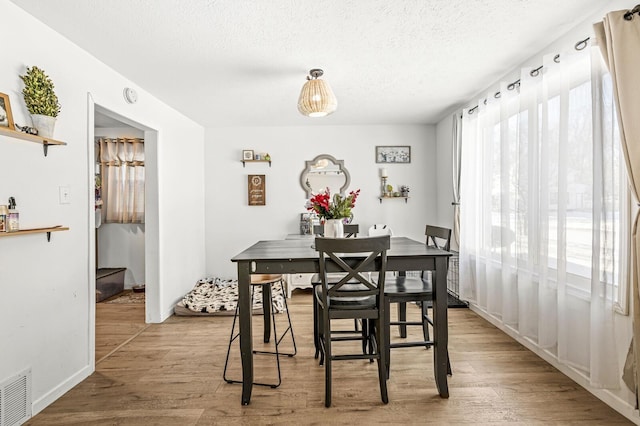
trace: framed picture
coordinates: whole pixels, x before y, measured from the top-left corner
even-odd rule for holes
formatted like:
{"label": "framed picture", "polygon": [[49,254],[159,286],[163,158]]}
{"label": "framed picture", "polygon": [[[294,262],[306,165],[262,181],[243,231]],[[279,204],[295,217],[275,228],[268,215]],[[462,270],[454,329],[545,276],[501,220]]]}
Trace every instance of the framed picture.
{"label": "framed picture", "polygon": [[254,151],[252,150],[243,150],[242,152],[242,156],[243,160],[253,160],[254,158]]}
{"label": "framed picture", "polygon": [[8,94],[0,93],[0,127],[6,127],[11,130],[15,130],[15,126],[13,120],[12,113]]}
{"label": "framed picture", "polygon": [[376,146],[376,163],[411,163],[411,146]]}
{"label": "framed picture", "polygon": [[265,175],[248,175],[248,206],[262,206],[266,205],[266,194]]}

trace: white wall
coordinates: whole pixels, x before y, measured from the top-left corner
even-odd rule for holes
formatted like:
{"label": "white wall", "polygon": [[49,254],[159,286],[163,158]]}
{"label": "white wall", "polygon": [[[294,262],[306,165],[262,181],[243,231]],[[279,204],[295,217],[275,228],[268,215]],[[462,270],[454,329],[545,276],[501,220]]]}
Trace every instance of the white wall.
{"label": "white wall", "polygon": [[[205,150],[207,274],[227,278],[236,277],[236,269],[230,258],[259,240],[280,239],[291,233],[299,233],[299,214],[305,212],[306,194],[298,182],[306,161],[320,154],[329,154],[343,161],[351,176],[350,190],[362,189],[354,210],[354,221],[364,233],[375,223],[388,223],[397,235],[409,236],[420,241],[424,240],[424,226],[436,220],[435,198],[436,184],[435,126],[381,126],[337,126],[226,128],[207,129]],[[375,159],[375,145],[411,145],[411,164],[376,164]],[[400,199],[379,201],[381,182],[378,170],[384,166],[388,171],[390,184],[396,187],[405,183],[412,189],[407,203]],[[266,206],[247,206],[247,178],[249,174],[266,174]],[[257,152],[268,152],[272,159],[272,168],[265,163],[248,163],[244,169],[241,160],[242,149],[252,149]]]}
{"label": "white wall", "polygon": [[[9,94],[16,123],[29,123],[21,94],[22,84],[18,76],[24,72],[26,65],[36,65],[44,69],[54,82],[63,108],[55,129],[55,138],[68,142],[67,146],[50,148],[48,158],[43,157],[41,146],[0,136],[0,201],[14,195],[18,203],[22,228],[58,224],[69,226],[70,231],[53,233],[49,244],[43,234],[0,238],[0,358],[0,381],[28,367],[32,369],[33,408],[36,413],[91,373],[94,367],[93,341],[95,286],[90,277],[93,261],[89,256],[93,219],[93,177],[90,173],[89,124],[87,93],[91,93],[95,103],[158,131],[157,148],[158,192],[159,216],[157,221],[159,272],[157,306],[160,321],[171,312],[171,306],[204,273],[204,174],[202,160],[204,129],[110,69],[8,1],[0,0],[3,38],[12,40],[3,46],[3,58],[0,62],[0,87],[2,92]],[[123,87],[135,87],[140,94],[136,105],[125,104],[122,95]],[[71,204],[58,204],[58,188],[67,184],[71,191]],[[189,219],[176,227],[176,200],[180,200],[182,210],[189,212]]]}
{"label": "white wall", "polygon": [[[637,0],[614,0],[608,6],[577,25],[565,35],[536,54],[526,60],[516,68],[505,71],[503,78],[478,92],[464,107],[469,107],[473,106],[488,93],[493,93],[498,90],[500,81],[512,82],[519,78],[521,67],[536,67],[542,64],[543,55],[558,53],[572,49],[575,43],[590,36],[592,43],[595,39],[593,33],[592,24],[602,20],[606,13],[614,10],[631,9],[637,4]],[[437,192],[438,204],[438,220],[443,224],[452,223],[452,208],[446,209],[446,203],[450,206],[452,190],[451,146],[452,136],[452,116],[454,109],[446,113],[438,123],[436,132],[437,137],[438,176],[447,179],[439,179]],[[634,409],[634,397],[620,379],[620,388],[612,391],[598,389],[591,387],[581,374],[556,362],[554,358],[546,356],[544,352],[536,350],[528,341],[522,340],[522,344],[528,347],[594,394],[620,412],[640,424],[638,416],[638,411]],[[616,340],[618,352],[618,362],[621,368],[624,364],[631,336],[632,322],[629,316],[615,315]],[[575,332],[577,346],[589,347],[588,334]],[[509,328],[487,316],[485,318],[514,338],[519,339]],[[484,316],[480,310],[476,312]],[[462,110],[462,105],[456,110]],[[463,199],[460,204],[465,204]]]}
{"label": "white wall", "polygon": [[145,284],[145,224],[123,224],[110,223],[102,224],[98,229],[98,268],[113,268],[122,267],[126,268],[124,280],[124,285],[125,289],[130,289],[135,285]]}

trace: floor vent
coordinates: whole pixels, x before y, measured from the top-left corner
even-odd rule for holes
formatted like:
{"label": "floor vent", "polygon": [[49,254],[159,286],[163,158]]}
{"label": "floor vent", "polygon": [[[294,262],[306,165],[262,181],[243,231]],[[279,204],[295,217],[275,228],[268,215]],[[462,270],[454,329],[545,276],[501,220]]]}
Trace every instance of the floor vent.
{"label": "floor vent", "polygon": [[31,370],[27,369],[8,379],[0,383],[0,426],[13,426],[22,424],[31,417]]}

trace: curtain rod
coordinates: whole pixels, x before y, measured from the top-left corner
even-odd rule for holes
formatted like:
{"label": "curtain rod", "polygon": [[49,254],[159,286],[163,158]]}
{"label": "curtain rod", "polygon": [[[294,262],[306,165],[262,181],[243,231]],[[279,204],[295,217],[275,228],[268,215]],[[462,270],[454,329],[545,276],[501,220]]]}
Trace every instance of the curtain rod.
{"label": "curtain rod", "polygon": [[628,21],[633,19],[633,14],[638,13],[639,17],[640,15],[640,4],[637,4],[632,10],[628,11],[624,14],[624,19]]}
{"label": "curtain rod", "polygon": [[[574,46],[575,50],[583,50],[587,46],[587,42],[591,39],[588,37],[584,39],[577,42]],[[520,86],[521,79],[518,79],[508,85],[507,88],[509,90],[513,90]],[[540,64],[540,66],[530,71],[530,75],[533,77],[537,77],[540,73],[540,70],[545,66]],[[468,110],[468,114],[472,114],[478,108],[478,104]],[[560,61],[560,54],[556,54],[553,59],[554,62],[559,63]],[[501,96],[501,91],[494,92],[494,98],[499,99]],[[486,106],[488,100],[485,98],[483,102]]]}
{"label": "curtain rod", "polygon": [[[624,19],[628,21],[633,20],[633,15],[637,13],[640,18],[640,3],[632,9],[627,11],[624,15]],[[579,41],[574,45],[574,49],[580,51],[586,48],[591,37],[587,37],[584,39]],[[540,70],[545,66],[541,65],[529,72],[532,77],[536,77],[540,74]],[[512,90],[520,86],[520,79],[518,79],[508,85],[507,88],[508,90]],[[472,114],[478,108],[478,104],[468,110],[468,114]],[[553,59],[556,63],[560,63],[560,54],[556,54]],[[494,98],[500,98],[502,92],[498,91],[494,93]],[[485,98],[483,102],[486,106],[488,100]]]}

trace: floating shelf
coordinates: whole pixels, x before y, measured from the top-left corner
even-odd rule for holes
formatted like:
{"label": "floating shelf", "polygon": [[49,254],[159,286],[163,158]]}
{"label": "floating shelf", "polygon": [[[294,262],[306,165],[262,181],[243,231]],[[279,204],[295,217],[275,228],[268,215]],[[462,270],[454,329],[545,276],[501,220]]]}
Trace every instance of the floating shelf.
{"label": "floating shelf", "polygon": [[70,228],[58,225],[58,226],[38,228],[25,229],[21,229],[17,231],[9,232],[0,232],[0,237],[7,237],[23,235],[30,234],[43,233],[47,233],[47,241],[50,242],[50,236],[51,232],[66,231]]}
{"label": "floating shelf", "polygon": [[6,128],[0,127],[0,135],[2,135],[26,141],[41,144],[43,145],[44,153],[45,158],[48,152],[48,147],[51,145],[68,145],[64,142],[36,135],[32,135],[27,133],[17,131]]}
{"label": "floating shelf", "polygon": [[268,163],[270,168],[271,166],[271,160],[241,160],[242,164],[243,162],[243,167],[246,167],[246,163]]}
{"label": "floating shelf", "polygon": [[406,204],[408,201],[409,197],[397,196],[379,196],[380,203],[382,203],[382,200],[385,199],[404,199]]}

